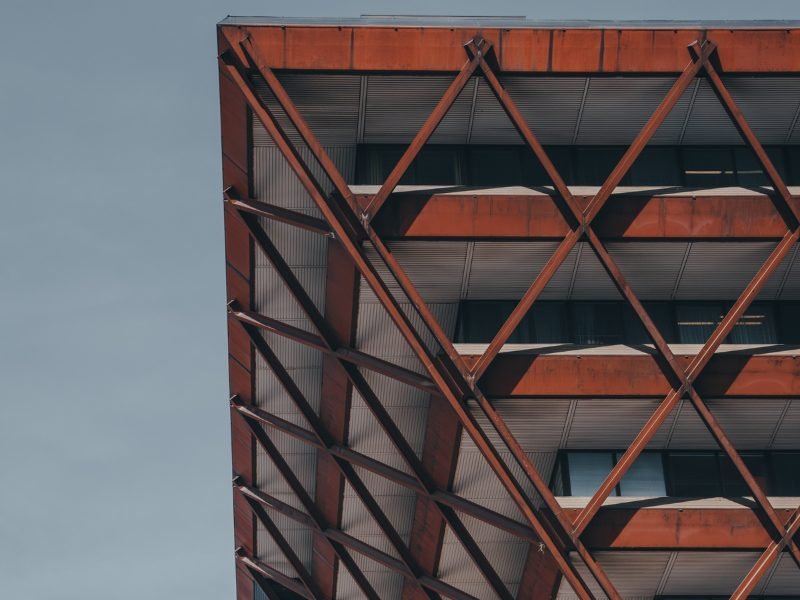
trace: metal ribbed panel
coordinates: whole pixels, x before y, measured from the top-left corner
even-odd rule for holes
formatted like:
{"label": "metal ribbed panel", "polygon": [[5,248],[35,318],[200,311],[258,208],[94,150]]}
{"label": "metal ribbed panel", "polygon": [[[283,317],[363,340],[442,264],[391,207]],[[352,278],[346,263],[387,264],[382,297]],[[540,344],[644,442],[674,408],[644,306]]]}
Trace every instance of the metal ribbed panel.
{"label": "metal ribbed panel", "polygon": [[[431,303],[459,302],[468,244],[464,242],[399,241],[388,244],[392,253],[425,301]],[[366,245],[367,255],[370,261],[388,284],[389,289],[398,297],[402,292],[371,245]],[[377,302],[377,299],[369,286],[363,285],[361,302]]]}
{"label": "metal ribbed panel", "polygon": [[800,440],[800,400],[796,399],[792,399],[789,407],[781,422],[774,440],[772,447],[776,449],[798,449],[798,440]]}
{"label": "metal ribbed panel", "polygon": [[[358,553],[352,552],[354,560],[373,587],[380,598],[388,600],[397,600],[401,598],[404,581],[403,576],[387,570],[385,567]],[[340,567],[337,581],[336,600],[363,600],[364,595],[344,566]]]}
{"label": "metal ribbed panel", "polygon": [[784,144],[800,102],[800,77],[725,77],[724,82],[761,144]]}
{"label": "metal ribbed panel", "polygon": [[[717,242],[694,242],[692,246],[676,295],[677,300],[704,300],[708,299],[733,300],[738,297],[763,264],[775,246],[774,242],[739,242],[735,243]],[[762,298],[773,298],[780,280],[780,275],[776,273],[766,285],[761,295]]]}
{"label": "metal ribbed panel", "polygon": [[[316,206],[279,150],[275,147],[253,147],[253,195],[257,199],[291,209],[309,209],[314,216],[321,216]],[[331,159],[347,182],[354,181],[355,171],[356,149],[355,144],[350,146],[324,147]],[[326,186],[327,179],[307,148],[299,147],[299,153],[321,185]]]}
{"label": "metal ribbed panel", "polygon": [[[475,242],[466,298],[473,300],[488,299],[496,300],[521,298],[557,247],[559,242]],[[542,299],[564,299],[569,288],[577,250],[573,250],[548,284],[541,296]]]}
{"label": "metal ribbed panel", "polygon": [[644,241],[635,243],[615,242],[606,243],[607,250],[619,267],[628,282],[640,300],[657,299],[669,299],[673,291],[688,244],[680,242],[648,242]]}
{"label": "metal ribbed panel", "polygon": [[[577,401],[566,447],[573,449],[626,448],[641,429],[658,406],[660,400],[632,399],[608,400],[593,399]],[[648,447],[653,448],[663,447],[666,442],[674,415],[674,411],[658,431]]]}
{"label": "metal ribbed panel", "polygon": [[[296,423],[306,425],[295,405],[271,370],[263,361],[258,353],[256,353],[256,404],[261,408]],[[321,385],[321,370],[312,368],[294,368],[289,371],[291,377],[315,411],[318,411]],[[297,415],[298,422],[292,415]]]}
{"label": "metal ribbed panel", "polygon": [[[800,300],[800,257],[800,249],[792,258],[791,254],[784,262],[791,265],[788,275],[784,275],[784,286],[780,294],[780,300]],[[780,281],[781,274],[777,272],[773,276],[773,280]]]}
{"label": "metal ribbed panel", "polygon": [[597,256],[588,244],[583,242],[579,245],[583,246],[579,256],[578,266],[575,275],[572,291],[570,298],[577,300],[613,300],[622,299],[611,278],[605,270]]}
{"label": "metal ribbed panel", "polygon": [[[552,451],[558,449],[569,408],[570,401],[561,399],[500,399],[492,402],[496,411],[504,420],[522,447],[527,451],[541,450],[546,451]],[[493,444],[502,444],[500,437],[488,424],[485,428],[488,437]],[[470,438],[465,438],[464,448],[475,448]]]}
{"label": "metal ribbed panel", "polygon": [[[385,452],[392,447],[387,436],[380,427],[379,423],[361,400],[354,397],[353,406],[351,410],[350,441],[353,448],[370,456]],[[401,431],[411,447],[417,454],[421,453],[424,436],[424,426],[427,413],[427,405],[417,406],[389,406],[385,408],[397,427]]]}
{"label": "metal ribbed panel", "polygon": [[[312,555],[312,530],[269,508],[264,508],[305,567],[310,570]],[[258,521],[257,526],[258,558],[267,564],[275,568],[290,577],[298,577],[296,572],[262,524]]]}
{"label": "metal ribbed panel", "polygon": [[[656,594],[658,585],[670,558],[670,552],[594,552],[594,557],[609,577],[624,600],[651,600]],[[570,557],[584,581],[588,584],[594,596],[599,599],[608,598],[595,582],[588,569],[575,553],[571,553]],[[563,581],[556,600],[577,600],[577,595],[572,591],[567,582]]]}
{"label": "metal ribbed panel", "polygon": [[[301,229],[295,226],[266,219],[262,219],[261,224],[270,239],[289,266],[326,266],[326,251],[329,238]],[[255,257],[257,266],[271,266],[270,260],[256,247]],[[313,211],[303,210],[304,214],[309,214]]]}
{"label": "metal ribbed panel", "polygon": [[[269,436],[278,448],[284,458],[307,492],[313,497],[315,488],[316,451],[299,441],[271,430]],[[291,489],[277,470],[268,455],[259,447],[257,451],[257,474],[256,483],[258,488],[271,495],[275,496],[296,507],[301,508]]]}
{"label": "metal ribbed panel", "polygon": [[[368,82],[364,128],[364,143],[409,143],[420,129],[453,80],[451,76],[392,75],[370,75]],[[430,139],[430,143],[465,143],[467,134],[474,84],[468,82]]]}
{"label": "metal ribbed panel", "polygon": [[[365,478],[365,483],[381,508],[389,517],[393,525],[404,540],[408,541],[413,521],[415,506],[415,498],[414,494],[395,484],[392,493],[382,494],[373,489],[371,483],[375,476]],[[382,550],[389,552],[390,547],[377,525],[354,492],[351,486],[347,482],[345,493],[346,502],[343,508],[342,521],[342,529],[348,533],[366,541],[365,536],[378,537],[382,539],[374,545]]]}
{"label": "metal ribbed panel", "polygon": [[[254,310],[272,318],[287,322],[291,321],[293,325],[317,333],[296,300],[289,293],[283,281],[274,269],[266,267],[256,269],[255,283]],[[320,311],[324,312],[325,289],[326,283],[326,269],[324,265],[320,267],[293,267],[292,271]]]}
{"label": "metal ribbed panel", "polygon": [[[738,450],[751,449],[763,449],[769,447],[774,432],[785,405],[785,400],[763,399],[728,399],[722,400],[714,399],[706,400],[706,404]],[[717,449],[718,446],[711,436],[691,403],[687,401],[682,409],[669,448],[682,449]]]}
{"label": "metal ribbed panel", "polygon": [[784,554],[779,558],[779,563],[776,568],[765,588],[761,590],[756,589],[756,593],[761,593],[765,595],[775,596],[784,595],[788,596],[797,594],[800,589],[800,570],[788,554]]}
{"label": "metal ribbed panel", "polygon": [[744,552],[740,553],[715,551],[713,552],[679,552],[671,570],[663,590],[663,595],[699,595],[703,594],[727,596],[731,594],[758,557],[757,553]]}
{"label": "metal ribbed panel", "polygon": [[[286,91],[313,132],[323,145],[342,145],[355,143],[357,138],[361,78],[356,75],[330,74],[280,74],[278,77]],[[295,132],[274,96],[260,77],[255,77],[253,81],[258,93],[266,102],[284,130],[296,144],[302,140]],[[254,117],[255,122],[253,140],[254,146],[273,145],[272,141]]]}
{"label": "metal ribbed panel", "polygon": [[[543,144],[570,144],[580,108],[586,78],[574,77],[557,78],[556,77],[502,77],[502,83],[522,114],[531,130]],[[478,88],[471,140],[472,144],[519,144],[524,143],[487,83],[482,80]]]}
{"label": "metal ribbed panel", "polygon": [[[357,347],[367,353],[387,359],[406,358],[412,356],[412,351],[381,304],[369,302],[362,302],[359,307],[357,338]],[[430,309],[448,336],[452,337],[454,331],[458,305],[454,304],[432,304],[428,305]],[[402,307],[428,347],[434,347],[434,337],[424,329],[421,319],[412,311],[410,303],[402,303]],[[362,280],[362,293],[366,286]]]}
{"label": "metal ribbed panel", "polygon": [[[444,581],[479,598],[496,598],[495,594],[449,527],[447,527],[444,537],[438,575]],[[526,562],[528,545],[517,538],[510,538],[495,542],[480,540],[479,545],[501,579],[513,593],[517,588]],[[468,526],[471,534],[475,537],[475,532]]]}
{"label": "metal ribbed panel", "polygon": [[743,144],[742,139],[739,135],[707,80],[702,79],[699,86],[689,118],[683,140],[683,144],[721,144],[728,145]]}
{"label": "metal ribbed panel", "polygon": [[[674,78],[654,77],[599,77],[591,78],[577,137],[577,144],[629,145],[634,139],[666,95],[674,82]],[[693,86],[690,85],[653,137],[651,144],[677,144],[689,105]]]}

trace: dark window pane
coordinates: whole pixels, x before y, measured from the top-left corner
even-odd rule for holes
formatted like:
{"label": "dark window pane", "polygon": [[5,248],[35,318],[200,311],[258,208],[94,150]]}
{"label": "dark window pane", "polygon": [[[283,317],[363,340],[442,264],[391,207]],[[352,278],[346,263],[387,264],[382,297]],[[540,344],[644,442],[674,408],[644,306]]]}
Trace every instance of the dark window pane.
{"label": "dark window pane", "polygon": [[771,476],[770,494],[777,496],[800,496],[800,453],[788,453],[780,452],[771,454]]}
{"label": "dark window pane", "polygon": [[[568,465],[571,496],[592,496],[607,476],[613,467],[613,452],[568,452]],[[615,496],[616,491],[610,495]]]}
{"label": "dark window pane", "polygon": [[575,302],[572,306],[572,312],[574,343],[581,344],[618,344],[623,342],[623,328],[622,324],[623,306],[618,302]]}
{"label": "dark window pane", "polygon": [[721,303],[708,302],[696,303],[687,302],[676,304],[677,326],[679,343],[690,344],[704,344],[711,335],[723,317],[724,311]]}
{"label": "dark window pane", "polygon": [[790,344],[800,344],[800,302],[782,302],[778,304],[779,314],[779,328],[778,337],[781,343]]}
{"label": "dark window pane", "polygon": [[717,458],[714,453],[679,453],[669,454],[667,458],[671,488],[669,492],[671,496],[686,497],[711,497],[720,495],[719,476]]}
{"label": "dark window pane", "polygon": [[567,340],[567,328],[566,305],[562,302],[535,302],[528,316],[531,320],[533,325],[533,338],[527,341],[537,343],[565,343]]}
{"label": "dark window pane", "polygon": [[[763,171],[763,169],[754,152],[748,147],[734,147],[737,176],[739,185],[744,186],[764,186],[771,185]],[[773,164],[778,171],[780,176],[786,181],[786,171],[783,156],[782,148],[778,147],[766,148],[767,154]]]}
{"label": "dark window pane", "polygon": [[[620,491],[622,496],[655,497],[661,497],[666,495],[666,491],[662,457],[661,453],[653,452],[643,452],[636,460],[620,482]],[[617,461],[621,457],[622,453],[617,453]]]}
{"label": "dark window pane", "polygon": [[735,326],[726,341],[733,344],[764,344],[777,343],[777,338],[773,305],[768,303],[754,303],[742,316]]}
{"label": "dark window pane", "polygon": [[647,146],[632,166],[625,184],[635,186],[662,186],[669,187],[682,185],[682,177],[678,155],[678,147],[667,147]]}
{"label": "dark window pane", "polygon": [[414,185],[459,185],[463,183],[458,162],[459,154],[454,146],[444,146],[428,145],[423,148],[412,166],[414,173]]}
{"label": "dark window pane", "polygon": [[608,176],[613,170],[624,152],[624,148],[618,147],[589,146],[576,148],[576,159],[574,165],[574,185],[601,186]]}
{"label": "dark window pane", "polygon": [[[724,496],[748,496],[752,495],[744,480],[734,466],[728,455],[720,455],[720,465],[722,484],[722,492]],[[763,490],[767,490],[766,473],[766,462],[763,454],[741,454],[741,458],[749,469],[756,481]]]}
{"label": "dark window pane", "polygon": [[[644,302],[643,305],[649,316],[661,334],[668,343],[675,343],[675,337],[673,333],[673,316],[670,303],[666,302]],[[625,344],[650,344],[652,341],[646,331],[641,321],[632,308],[627,305],[624,312]]]}
{"label": "dark window pane", "polygon": [[729,147],[685,147],[683,151],[683,163],[686,185],[690,187],[721,187],[736,186],[736,181],[733,162],[733,155]]}
{"label": "dark window pane", "polygon": [[456,338],[456,343],[489,343],[505,321],[515,305],[514,301],[482,301],[478,302],[461,302]]}
{"label": "dark window pane", "polygon": [[477,186],[487,185],[500,186],[506,186],[521,185],[523,180],[521,170],[521,153],[526,148],[520,147],[503,146],[485,147],[475,146],[468,149],[471,175],[470,184]]}

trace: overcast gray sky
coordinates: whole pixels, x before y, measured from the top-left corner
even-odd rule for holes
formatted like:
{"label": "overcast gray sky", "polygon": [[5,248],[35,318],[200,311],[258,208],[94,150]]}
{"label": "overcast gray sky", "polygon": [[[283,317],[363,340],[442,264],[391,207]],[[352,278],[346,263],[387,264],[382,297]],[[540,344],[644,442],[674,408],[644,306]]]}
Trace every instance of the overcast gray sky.
{"label": "overcast gray sky", "polygon": [[798,0],[725,1],[549,0],[540,2],[399,0],[392,2],[332,0],[324,1],[67,1],[4,0],[0,16],[0,264],[0,598],[25,600],[234,599],[233,577],[229,431],[227,397],[224,265],[214,24],[226,15],[339,16],[382,13],[526,15],[533,18],[680,19],[800,18]]}

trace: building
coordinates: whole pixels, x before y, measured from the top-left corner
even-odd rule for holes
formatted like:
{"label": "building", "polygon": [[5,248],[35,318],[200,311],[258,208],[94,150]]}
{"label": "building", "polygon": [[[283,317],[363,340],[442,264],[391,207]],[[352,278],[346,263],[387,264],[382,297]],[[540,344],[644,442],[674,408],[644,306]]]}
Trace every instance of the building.
{"label": "building", "polygon": [[230,17],[218,26],[224,184],[236,553],[238,598],[408,599],[442,597],[460,599],[800,597],[800,282],[798,249],[800,159],[800,23],[537,23],[522,18],[366,18],[326,22]]}

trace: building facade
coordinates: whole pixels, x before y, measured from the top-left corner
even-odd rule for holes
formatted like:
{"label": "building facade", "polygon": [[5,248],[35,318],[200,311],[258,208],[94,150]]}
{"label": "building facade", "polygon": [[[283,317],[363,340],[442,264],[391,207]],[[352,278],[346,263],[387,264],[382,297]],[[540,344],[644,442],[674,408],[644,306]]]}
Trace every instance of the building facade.
{"label": "building facade", "polygon": [[370,18],[324,22],[230,17],[218,25],[233,461],[233,494],[238,598],[389,599],[800,598],[800,256],[800,124],[800,23],[544,23],[500,18]]}

